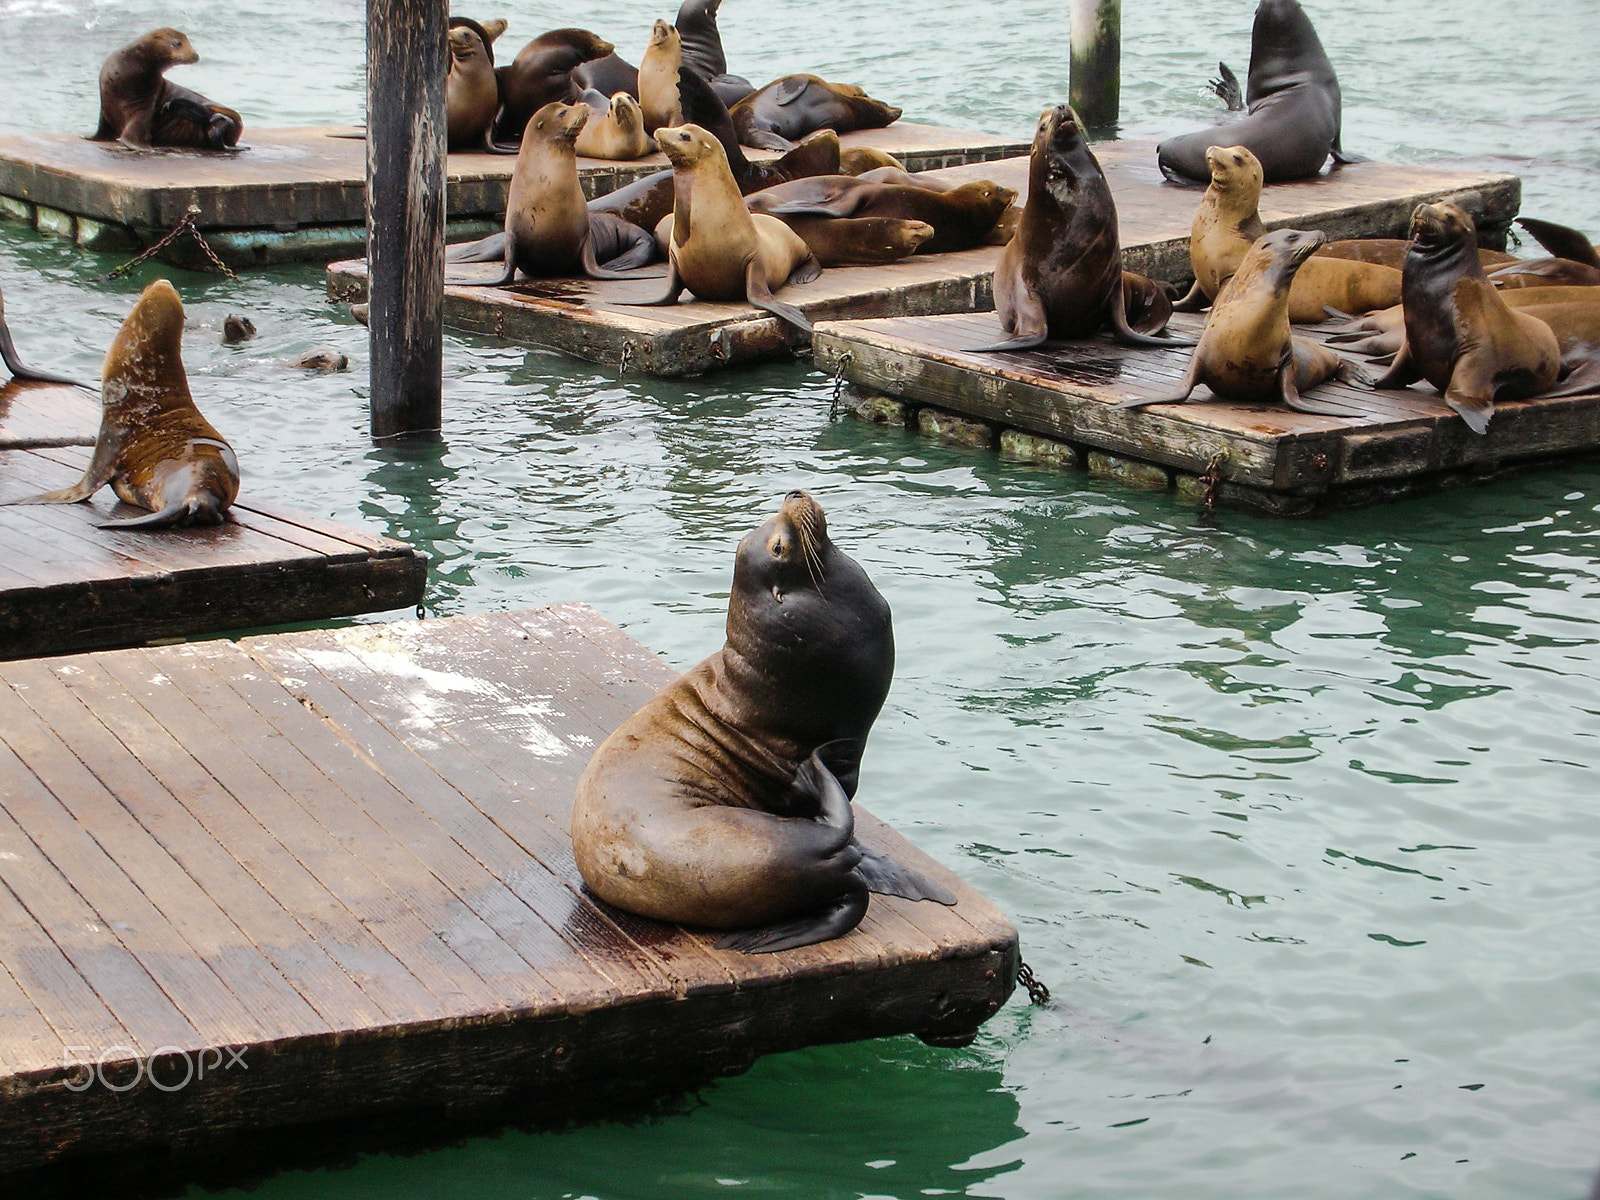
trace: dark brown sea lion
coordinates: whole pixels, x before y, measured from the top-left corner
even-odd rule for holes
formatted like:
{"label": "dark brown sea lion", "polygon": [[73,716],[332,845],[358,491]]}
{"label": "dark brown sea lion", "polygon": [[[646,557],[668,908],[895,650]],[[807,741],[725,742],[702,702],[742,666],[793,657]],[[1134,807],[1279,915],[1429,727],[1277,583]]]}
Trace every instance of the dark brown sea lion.
{"label": "dark brown sea lion", "polygon": [[545,33],[524,46],[511,64],[497,69],[502,107],[490,134],[494,143],[504,145],[515,144],[534,114],[550,102],[574,102],[581,90],[571,74],[579,64],[605,57],[613,51],[612,45],[586,29],[564,28]]}
{"label": "dark brown sea lion", "polygon": [[[869,147],[850,147],[842,150],[839,173],[854,176],[863,176],[872,171],[881,169],[897,171],[904,174],[905,170],[903,162],[887,152]],[[880,182],[904,182],[894,178],[893,180],[876,180]]]}
{"label": "dark brown sea lion", "polygon": [[772,82],[730,107],[730,114],[742,144],[750,147],[780,150],[791,150],[797,141],[818,129],[829,128],[841,133],[885,127],[899,118],[902,110],[869,97],[859,86],[830,83],[814,75],[788,75]]}
{"label": "dark brown sea lion", "polygon": [[[1396,270],[1403,270],[1405,256],[1410,242],[1397,238],[1360,238],[1329,241],[1313,257],[1327,257],[1342,258],[1390,267]],[[1502,252],[1480,247],[1478,251],[1480,262],[1487,272],[1519,261],[1515,256]]]}
{"label": "dark brown sea lion", "polygon": [[1320,231],[1279,230],[1260,236],[1220,293],[1178,389],[1170,395],[1125,401],[1117,407],[1130,408],[1159,403],[1182,403],[1204,382],[1219,398],[1246,404],[1281,403],[1297,411],[1345,416],[1350,414],[1348,407],[1307,398],[1306,391],[1331,378],[1370,383],[1356,367],[1332,350],[1290,335],[1289,300],[1293,275],[1327,239]]}
{"label": "dark brown sea lion", "polygon": [[1004,247],[994,274],[993,289],[997,315],[1010,340],[980,348],[983,352],[1037,347],[1048,339],[1087,339],[1108,323],[1117,340],[1132,344],[1170,347],[1194,344],[1152,335],[1166,323],[1137,329],[1129,320],[1114,201],[1101,168],[1083,136],[1081,123],[1072,109],[1064,104],[1044,111],[1030,149],[1029,189],[1015,236]]}
{"label": "dark brown sea lion", "polygon": [[655,151],[654,141],[645,133],[643,115],[638,101],[626,92],[615,93],[608,100],[592,88],[580,94],[579,101],[590,108],[591,114],[580,133],[575,144],[577,154],[584,157],[615,161],[632,161]]}
{"label": "dark brown sea lion", "polygon": [[[519,271],[534,278],[568,277],[580,274],[605,279],[634,277],[600,265],[591,219],[578,175],[575,140],[591,112],[586,105],[551,102],[535,113],[526,126],[508,188],[504,238],[500,244],[504,273],[496,280],[446,280],[459,286],[503,286],[514,281]],[[490,238],[447,252],[447,261],[475,261],[495,244]]]}
{"label": "dark brown sea lion", "polygon": [[686,288],[703,300],[746,300],[810,334],[811,322],[796,308],[773,297],[776,287],[809,282],[820,274],[820,265],[802,238],[775,217],[750,213],[733,178],[720,142],[704,130],[692,125],[658,130],[656,142],[674,166],[675,202],[668,245],[669,270],[667,294],[647,305],[674,305]]}
{"label": "dark brown sea lion", "polygon": [[1337,77],[1317,35],[1297,0],[1260,0],[1253,22],[1251,56],[1245,98],[1248,110],[1245,116],[1217,127],[1163,140],[1157,149],[1159,167],[1170,180],[1207,182],[1206,149],[1216,145],[1245,145],[1261,160],[1266,183],[1274,183],[1316,176],[1330,156],[1338,163],[1355,161],[1341,149],[1341,95]]}
{"label": "dark brown sea lion", "polygon": [[448,46],[451,58],[445,85],[448,150],[455,151],[487,149],[489,133],[499,108],[499,87],[494,67],[492,44],[495,36],[478,22],[462,17],[451,17],[449,21]]}
{"label": "dark brown sea lion", "polygon": [[983,244],[1017,194],[1014,189],[983,179],[940,192],[917,186],[876,183],[844,174],[810,177],[766,188],[747,197],[749,210],[781,217],[805,216],[843,218],[884,217],[923,222],[932,226],[936,234],[918,248],[920,253],[940,253],[969,249]]}
{"label": "dark brown sea lion", "polygon": [[1496,402],[1530,397],[1548,390],[1557,382],[1561,364],[1561,349],[1549,327],[1537,319],[1509,308],[1487,279],[1476,253],[1476,234],[1471,217],[1457,205],[1445,202],[1417,206],[1411,222],[1412,245],[1406,260],[1403,297],[1405,338],[1388,372],[1375,384],[1380,388],[1404,387],[1422,378],[1433,384],[1474,432],[1485,433]]}
{"label": "dark brown sea lion", "polygon": [[[699,126],[716,137],[723,148],[733,176],[743,195],[798,178],[838,173],[840,160],[839,136],[831,130],[820,131],[805,139],[799,146],[775,160],[753,161],[745,156],[725,106],[708,84],[687,66],[680,71],[679,94],[686,116],[686,123]],[[590,211],[613,213],[636,225],[652,229],[673,209],[675,186],[673,173],[669,168],[590,201]]]}
{"label": "dark brown sea lion", "polygon": [[0,358],[12,377],[18,380],[86,386],[68,376],[30,366],[23,362],[17,352],[6,320],[3,295],[0,295]]}
{"label": "dark brown sea lion", "polygon": [[[1561,380],[1557,386],[1542,394],[1547,396],[1600,395],[1600,299],[1569,299],[1551,303],[1517,305],[1517,311],[1537,319],[1549,326],[1557,341],[1561,354]],[[1501,295],[1508,302],[1515,296],[1537,293],[1571,292],[1581,289],[1554,288],[1550,289],[1522,289]]]}
{"label": "dark brown sea lion", "polygon": [[239,314],[230,313],[225,316],[222,329],[222,340],[224,344],[238,344],[252,339],[257,336],[257,330],[253,322],[249,317]]}
{"label": "dark brown sea lion", "polygon": [[728,73],[726,58],[717,23],[717,14],[722,0],[683,0],[674,23],[680,38],[684,65],[689,67],[708,82],[724,104],[732,105],[757,90],[746,78]]}
{"label": "dark brown sea lion", "polygon": [[783,219],[785,224],[798,233],[823,267],[884,264],[908,257],[935,236],[934,227],[922,221],[880,217],[848,218],[814,217],[788,217]]}
{"label": "dark brown sea lion", "polygon": [[122,501],[151,510],[147,516],[104,522],[101,528],[154,528],[221,523],[238,492],[239,474],[235,453],[194,406],[180,355],[185,313],[175,289],[163,278],[147,286],[107,352],[102,379],[102,418],[90,464],[78,485],[12,503],[66,503],[86,500],[108,482]]}
{"label": "dark brown sea lion", "polygon": [[318,348],[306,352],[287,365],[295,368],[323,372],[338,372],[349,370],[349,357],[341,352],[327,348]]}
{"label": "dark brown sea lion", "polygon": [[1559,286],[1600,286],[1600,269],[1582,262],[1564,258],[1543,258],[1539,259],[1519,259],[1510,264],[1495,268],[1489,272],[1489,279],[1495,287],[1504,290],[1516,288]]}
{"label": "dark brown sea lion", "polygon": [[1585,235],[1573,228],[1539,219],[1520,217],[1515,222],[1531,235],[1554,257],[1571,260],[1600,269],[1600,249]]}
{"label": "dark brown sea lion", "polygon": [[200,58],[184,33],[167,27],[154,31],[112,53],[106,60],[99,75],[100,105],[99,125],[89,140],[118,141],[133,148],[164,146],[220,150],[236,146],[243,128],[240,114],[165,79],[164,72],[172,66],[196,63]]}
{"label": "dark brown sea lion", "polygon": [[890,608],[860,566],[830,542],[822,509],[806,492],[790,492],[776,514],[741,540],[737,553],[723,648],[681,676],[620,725],[596,750],[577,785],[572,821],[573,855],[587,887],[609,904],[656,919],[734,931],[716,945],[755,954],[799,947],[842,936],[861,922],[871,891],[951,904],[955,899],[938,884],[866,847],[855,838],[850,800],[857,788],[862,751],[893,678],[894,648]]}

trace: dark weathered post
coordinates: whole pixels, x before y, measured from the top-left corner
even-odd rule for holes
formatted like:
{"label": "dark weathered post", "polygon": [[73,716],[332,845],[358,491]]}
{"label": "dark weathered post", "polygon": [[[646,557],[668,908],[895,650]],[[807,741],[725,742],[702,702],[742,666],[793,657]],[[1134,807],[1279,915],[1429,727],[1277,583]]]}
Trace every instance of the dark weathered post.
{"label": "dark weathered post", "polygon": [[367,118],[368,136],[367,217],[371,346],[370,383],[371,435],[378,440],[410,434],[437,434],[441,426],[442,354],[442,295],[444,263],[446,133],[444,87],[447,70],[447,0],[367,0]]}
{"label": "dark weathered post", "polygon": [[1120,0],[1071,0],[1070,17],[1071,64],[1070,73],[1070,102],[1087,128],[1099,132],[1113,132],[1118,121],[1120,101]]}

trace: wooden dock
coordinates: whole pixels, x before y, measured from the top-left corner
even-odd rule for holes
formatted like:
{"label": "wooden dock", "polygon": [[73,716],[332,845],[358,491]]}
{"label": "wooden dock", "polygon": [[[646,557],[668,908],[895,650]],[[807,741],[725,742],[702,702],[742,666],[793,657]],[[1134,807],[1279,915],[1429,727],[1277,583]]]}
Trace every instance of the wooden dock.
{"label": "wooden dock", "polygon": [[109,488],[80,504],[5,506],[4,501],[68,486],[81,477],[89,459],[100,412],[97,400],[77,389],[13,382],[0,391],[0,659],[71,652],[411,607],[423,597],[428,559],[403,543],[295,512],[249,495],[240,496],[224,526],[150,532],[98,528],[96,522],[140,511],[118,502]]}
{"label": "wooden dock", "polygon": [[[862,839],[936,877],[959,896],[954,908],[875,896],[859,930],[827,944],[763,957],[713,950],[710,937],[612,910],[586,895],[571,856],[568,826],[574,784],[595,745],[675,672],[587,607],[569,607],[298,633],[0,664],[0,1172],[162,1149],[180,1152],[235,1135],[414,1109],[463,1111],[518,1097],[558,1117],[578,1097],[592,1106],[620,1089],[690,1087],[746,1068],[760,1055],[816,1044],[915,1032],[936,1045],[963,1045],[1011,992],[1018,964],[1017,931],[986,900],[864,811],[857,818]],[[892,789],[867,756],[866,795]]]}
{"label": "wooden dock", "polygon": [[[350,126],[248,130],[249,149],[223,155],[181,150],[140,152],[67,134],[0,134],[0,219],[9,218],[98,250],[139,249],[165,236],[192,204],[200,210],[193,223],[216,253],[235,267],[290,260],[322,261],[363,252],[365,241],[366,145],[362,130]],[[1013,138],[899,121],[888,128],[843,135],[843,145],[877,147],[902,158],[913,171],[1025,154],[1028,145]],[[447,199],[452,239],[474,238],[500,228],[514,156],[460,153],[447,156]],[[658,152],[630,163],[580,158],[580,176],[590,197],[603,194],[668,166]],[[198,266],[204,260],[192,239],[183,238],[164,253],[183,266]],[[749,151],[753,158],[773,157],[769,151]]]}
{"label": "wooden dock", "polygon": [[[555,280],[498,288],[446,287],[445,320],[450,326],[560,350],[590,361],[665,376],[699,374],[740,362],[791,354],[808,346],[808,339],[766,312],[744,304],[689,302],[670,308],[633,308],[622,302],[649,298],[662,292],[662,281]],[[1520,202],[1520,181],[1511,176],[1368,162],[1346,167],[1315,180],[1271,186],[1264,191],[1260,214],[1269,227],[1320,228],[1332,237],[1403,236],[1416,204],[1450,198],[1472,212],[1487,243],[1501,243]],[[828,269],[812,284],[782,290],[781,296],[816,321],[982,311],[992,308],[991,278],[1001,248],[990,246],[951,254],[921,255],[883,266]],[[1187,238],[1202,190],[1166,184],[1157,171],[1153,141],[1099,143],[1095,148],[1116,198],[1125,263],[1132,270],[1174,281],[1190,278]],[[1027,159],[1013,159],[938,170],[937,175],[957,183],[988,177],[1026,193]],[[361,299],[365,293],[365,262],[345,260],[328,266],[329,294],[339,299]],[[451,264],[451,276],[493,278],[500,269],[494,264]]]}
{"label": "wooden dock", "polygon": [[[994,313],[840,322],[817,327],[816,361],[868,394],[857,409],[869,418],[917,426],[925,432],[1014,457],[1118,476],[1143,487],[1174,488],[1187,499],[1282,516],[1304,516],[1427,492],[1600,450],[1600,397],[1532,400],[1499,405],[1485,436],[1474,434],[1431,388],[1377,391],[1338,382],[1320,385],[1314,396],[1348,406],[1349,416],[1335,417],[1217,401],[1203,385],[1186,404],[1117,409],[1123,399],[1171,394],[1187,368],[1192,349],[1125,348],[1103,334],[1086,342],[1001,354],[972,354],[961,348],[991,344],[1003,336]],[[1169,328],[1178,336],[1199,336],[1204,314],[1176,314]],[[1295,327],[1298,336],[1325,338],[1331,327]]]}

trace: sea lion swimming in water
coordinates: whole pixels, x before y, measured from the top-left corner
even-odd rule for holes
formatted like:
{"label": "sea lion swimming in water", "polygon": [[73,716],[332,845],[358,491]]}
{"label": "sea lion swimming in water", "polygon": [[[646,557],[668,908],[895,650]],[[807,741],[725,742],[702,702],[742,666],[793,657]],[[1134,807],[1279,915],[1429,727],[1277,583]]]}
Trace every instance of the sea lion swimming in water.
{"label": "sea lion swimming in water", "polygon": [[861,922],[871,891],[951,904],[955,899],[938,884],[866,847],[855,838],[850,800],[857,788],[862,750],[893,678],[894,648],[890,608],[860,566],[831,543],[822,509],[806,492],[787,495],[777,513],[739,542],[723,648],[683,674],[619,726],[596,750],[577,785],[572,821],[573,853],[586,886],[609,904],[656,919],[734,931],[716,945],[755,954],[795,948],[842,936]]}
{"label": "sea lion swimming in water", "polygon": [[122,501],[152,511],[146,516],[102,522],[101,528],[150,529],[222,522],[239,489],[239,470],[234,452],[195,407],[180,356],[185,311],[175,290],[164,278],[147,286],[114,339],[105,359],[102,381],[102,417],[90,465],[77,485],[11,503],[68,503],[86,500],[108,482]]}
{"label": "sea lion swimming in water", "polygon": [[1341,150],[1341,95],[1337,77],[1314,29],[1297,0],[1260,0],[1253,23],[1250,63],[1245,101],[1249,109],[1244,117],[1211,129],[1166,139],[1157,146],[1158,164],[1164,175],[1176,182],[1207,182],[1206,150],[1213,145],[1241,144],[1250,148],[1261,162],[1267,184],[1314,177],[1331,155],[1336,163],[1358,161]]}
{"label": "sea lion swimming in water", "polygon": [[167,81],[164,74],[170,67],[198,62],[200,57],[184,33],[162,27],[113,52],[104,62],[99,76],[100,122],[89,140],[116,141],[137,150],[160,146],[221,150],[235,147],[243,130],[242,117],[235,111],[214,103],[198,93]]}

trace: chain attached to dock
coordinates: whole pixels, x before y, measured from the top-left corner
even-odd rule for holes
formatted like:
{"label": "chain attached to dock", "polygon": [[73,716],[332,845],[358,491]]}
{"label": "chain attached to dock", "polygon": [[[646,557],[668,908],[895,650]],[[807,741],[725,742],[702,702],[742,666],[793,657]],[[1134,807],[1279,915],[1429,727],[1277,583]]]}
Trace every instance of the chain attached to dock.
{"label": "chain attached to dock", "polygon": [[1017,981],[1026,991],[1032,1003],[1039,1006],[1044,1006],[1048,1004],[1051,998],[1051,994],[1047,986],[1037,978],[1029,965],[1025,963],[1020,963],[1017,974]]}
{"label": "chain attached to dock", "polygon": [[629,341],[625,341],[620,355],[618,371],[619,371],[619,378],[625,374],[633,358],[633,344]]}
{"label": "chain attached to dock", "polygon": [[1212,455],[1203,474],[1199,478],[1201,491],[1200,518],[1202,522],[1208,522],[1212,520],[1218,490],[1221,481],[1220,468],[1229,456],[1227,449],[1220,449]]}
{"label": "chain attached to dock", "polygon": [[194,224],[194,218],[200,215],[202,209],[191,203],[167,235],[132,259],[103,276],[101,281],[110,281],[120,277],[161,251],[186,232],[194,237],[205,255],[219,272],[237,282],[239,277],[216,255]]}
{"label": "chain attached to dock", "polygon": [[839,411],[843,387],[845,383],[845,371],[847,366],[853,359],[853,352],[846,350],[841,353],[837,362],[829,414],[830,422],[837,419]]}

